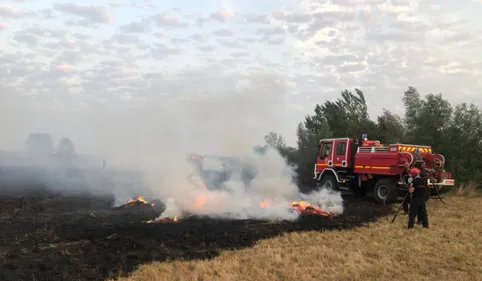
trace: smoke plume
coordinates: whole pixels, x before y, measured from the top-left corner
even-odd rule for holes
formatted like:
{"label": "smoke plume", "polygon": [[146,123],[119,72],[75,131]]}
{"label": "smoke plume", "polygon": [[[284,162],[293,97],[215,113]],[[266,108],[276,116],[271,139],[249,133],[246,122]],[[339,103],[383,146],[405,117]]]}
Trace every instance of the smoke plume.
{"label": "smoke plume", "polygon": [[[70,104],[57,108],[22,103],[18,100],[9,100],[9,111],[13,115],[1,119],[19,123],[15,126],[9,125],[10,141],[16,138],[21,144],[29,132],[45,131],[57,137],[67,136],[76,144],[77,154],[88,153],[106,161],[107,167],[103,168],[100,160],[92,163],[74,164],[70,159],[63,163],[56,160],[37,160],[44,171],[41,175],[48,178],[47,188],[62,193],[113,194],[116,206],[125,203],[128,199],[141,195],[147,198],[162,200],[168,208],[162,216],[176,216],[184,212],[215,217],[273,219],[294,219],[298,216],[290,208],[291,202],[302,199],[336,213],[343,213],[343,202],[339,193],[324,191],[301,196],[294,181],[295,171],[275,149],[268,149],[262,153],[255,153],[253,147],[264,143],[263,136],[270,131],[275,131],[289,124],[297,124],[287,113],[290,109],[290,89],[279,75],[259,73],[248,75],[206,75],[202,71],[198,74],[204,78],[194,83],[192,77],[175,80],[165,80],[165,84],[159,87],[157,95],[147,98],[147,93],[140,93],[128,101],[112,101],[108,104],[92,100],[76,111],[66,110]],[[225,182],[221,190],[206,190],[199,180],[195,167],[187,158],[192,153],[235,157],[240,164]],[[268,208],[262,208],[259,203],[265,200],[271,200]],[[13,175],[4,171],[1,175],[4,179],[9,177],[12,184]],[[252,174],[249,182],[244,181],[246,169]],[[18,161],[16,166],[26,166],[26,161]],[[19,111],[32,118],[19,117]]]}

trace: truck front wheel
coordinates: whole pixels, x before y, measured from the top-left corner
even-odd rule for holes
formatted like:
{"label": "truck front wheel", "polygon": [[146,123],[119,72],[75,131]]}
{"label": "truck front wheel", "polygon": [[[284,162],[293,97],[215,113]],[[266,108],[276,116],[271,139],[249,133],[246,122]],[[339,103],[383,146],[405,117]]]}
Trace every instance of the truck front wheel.
{"label": "truck front wheel", "polygon": [[375,185],[373,189],[373,196],[375,200],[379,203],[383,203],[390,204],[396,201],[397,195],[395,189],[395,180],[388,178],[383,178],[379,180],[378,180]]}
{"label": "truck front wheel", "polygon": [[331,174],[325,174],[327,175],[323,175],[321,180],[320,183],[321,188],[326,188],[334,190],[338,190],[338,182],[335,177]]}

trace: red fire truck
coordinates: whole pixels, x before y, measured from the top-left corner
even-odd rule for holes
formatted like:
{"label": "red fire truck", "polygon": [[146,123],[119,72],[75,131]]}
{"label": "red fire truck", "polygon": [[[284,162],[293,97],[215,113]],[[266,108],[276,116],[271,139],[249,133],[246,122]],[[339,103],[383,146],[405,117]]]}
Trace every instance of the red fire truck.
{"label": "red fire truck", "polygon": [[433,154],[430,146],[400,143],[384,145],[377,140],[368,140],[365,133],[361,139],[341,138],[323,139],[319,141],[317,159],[314,169],[314,177],[319,185],[346,193],[364,195],[371,192],[375,200],[380,203],[392,203],[400,196],[405,196],[408,186],[408,172],[411,167],[418,167],[431,178],[430,187],[434,187],[433,192],[450,189],[455,185],[452,175],[444,171],[445,159],[442,154]]}

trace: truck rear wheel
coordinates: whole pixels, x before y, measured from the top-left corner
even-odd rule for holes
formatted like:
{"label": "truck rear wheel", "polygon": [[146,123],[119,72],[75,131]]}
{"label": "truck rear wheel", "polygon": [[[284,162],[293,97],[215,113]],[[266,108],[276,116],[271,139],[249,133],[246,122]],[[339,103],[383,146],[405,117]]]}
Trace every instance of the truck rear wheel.
{"label": "truck rear wheel", "polygon": [[373,196],[375,200],[379,203],[383,203],[390,204],[396,201],[397,195],[395,189],[395,180],[388,178],[383,178],[379,180],[378,180],[375,185],[373,189]]}
{"label": "truck rear wheel", "polygon": [[321,189],[322,188],[326,188],[334,190],[338,190],[338,182],[335,177],[331,174],[326,174],[325,176],[324,174],[320,182]]}

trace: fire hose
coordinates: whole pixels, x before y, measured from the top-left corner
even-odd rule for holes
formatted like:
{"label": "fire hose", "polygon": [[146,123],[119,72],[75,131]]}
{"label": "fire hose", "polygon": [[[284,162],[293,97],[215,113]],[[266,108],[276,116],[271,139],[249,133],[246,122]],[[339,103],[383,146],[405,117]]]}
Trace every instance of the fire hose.
{"label": "fire hose", "polygon": [[438,198],[444,205],[448,205],[442,200],[441,194],[440,196],[440,192],[438,188],[435,184],[432,184],[432,185],[435,189],[437,193]]}
{"label": "fire hose", "polygon": [[392,220],[391,223],[395,223],[394,222],[400,211],[403,206],[404,203],[407,199],[409,195],[409,193],[407,193],[404,198],[399,207]]}

